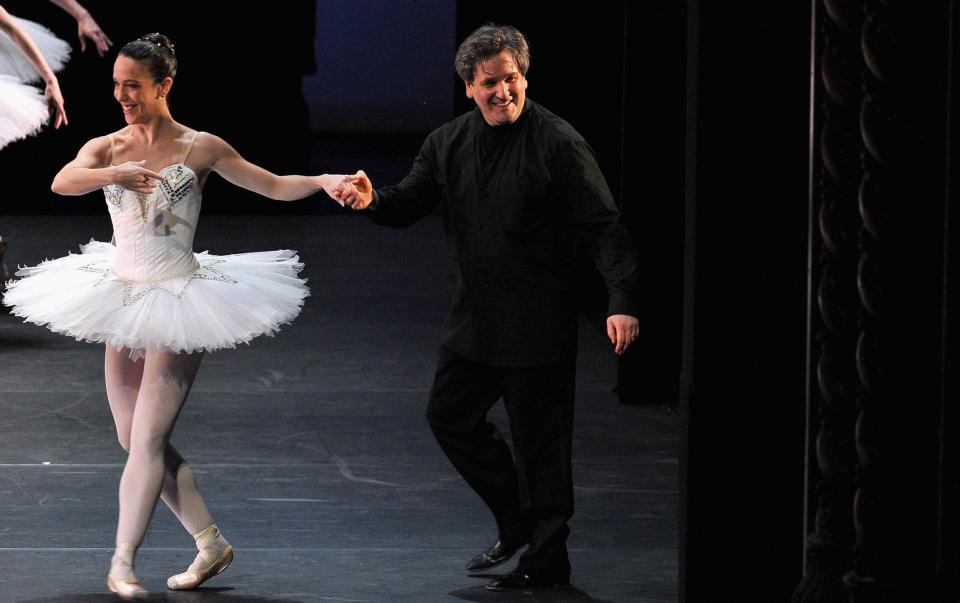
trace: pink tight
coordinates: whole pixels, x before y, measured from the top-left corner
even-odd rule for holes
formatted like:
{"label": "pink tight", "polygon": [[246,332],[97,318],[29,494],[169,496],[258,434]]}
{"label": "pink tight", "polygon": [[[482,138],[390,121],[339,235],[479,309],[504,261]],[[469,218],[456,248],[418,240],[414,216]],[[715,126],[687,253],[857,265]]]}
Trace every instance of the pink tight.
{"label": "pink tight", "polygon": [[[116,543],[128,545],[134,551],[140,546],[159,496],[190,534],[195,534],[211,526],[213,520],[199,492],[191,469],[169,442],[174,425],[194,380],[203,354],[178,354],[147,349],[145,358],[130,360],[129,350],[107,346],[105,361],[105,378],[108,399],[121,446],[129,453],[119,485],[119,513]],[[132,557],[128,564],[132,574]]]}

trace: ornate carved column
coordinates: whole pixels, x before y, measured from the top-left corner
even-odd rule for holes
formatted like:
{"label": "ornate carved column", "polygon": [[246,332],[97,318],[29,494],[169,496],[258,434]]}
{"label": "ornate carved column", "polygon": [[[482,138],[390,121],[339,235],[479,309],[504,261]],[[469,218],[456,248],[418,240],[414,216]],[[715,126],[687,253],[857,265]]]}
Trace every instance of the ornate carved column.
{"label": "ornate carved column", "polygon": [[805,578],[792,598],[798,602],[844,599],[842,577],[849,565],[854,539],[852,513],[854,467],[856,460],[853,439],[859,391],[855,359],[858,317],[862,308],[857,295],[858,237],[862,224],[857,210],[858,188],[862,172],[859,159],[862,147],[857,131],[858,110],[862,100],[861,77],[864,68],[857,44],[863,17],[858,2],[827,1],[814,9],[814,28],[817,33],[814,62],[811,187],[811,311],[809,320],[808,397],[808,428],[815,436],[808,440],[808,506],[807,517],[814,523],[808,534]]}
{"label": "ornate carved column", "polygon": [[810,210],[818,224],[811,232],[811,292],[816,292],[816,309],[810,317],[808,440],[817,453],[808,457],[807,498],[814,524],[808,535],[805,575],[793,601],[932,601],[937,590],[938,476],[944,469],[938,458],[938,430],[943,370],[944,318],[950,310],[944,304],[944,213],[947,201],[945,173],[948,75],[947,64],[950,1],[911,3],[888,0],[824,0],[815,7],[815,53],[819,77],[813,88],[814,102]]}

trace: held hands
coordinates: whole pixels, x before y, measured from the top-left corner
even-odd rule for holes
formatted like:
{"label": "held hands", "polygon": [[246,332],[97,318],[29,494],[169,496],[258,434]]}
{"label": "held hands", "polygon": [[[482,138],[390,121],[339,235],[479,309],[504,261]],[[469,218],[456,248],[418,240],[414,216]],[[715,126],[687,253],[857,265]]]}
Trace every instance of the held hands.
{"label": "held hands", "polygon": [[328,195],[332,199],[342,206],[349,206],[357,210],[366,208],[372,202],[372,185],[369,179],[363,171],[359,171],[355,174],[351,175],[326,174],[317,176],[318,184]]}
{"label": "held hands", "polygon": [[614,351],[618,355],[622,355],[639,335],[639,324],[637,318],[627,315],[619,314],[609,316],[606,323],[608,336],[615,347]]}
{"label": "held hands", "polygon": [[78,35],[82,52],[86,51],[86,39],[88,38],[94,45],[100,57],[103,57],[113,43],[106,35],[91,15],[88,13],[78,19]]}
{"label": "held hands", "polygon": [[163,176],[156,172],[150,170],[143,167],[145,160],[139,161],[129,161],[115,167],[113,182],[128,190],[143,194],[150,194],[157,185],[157,181],[163,180]]}
{"label": "held hands", "polygon": [[361,170],[353,175],[347,175],[343,177],[334,191],[331,196],[343,206],[350,207],[355,210],[362,210],[367,208],[372,203],[373,197],[373,190],[372,183],[365,173]]}
{"label": "held hands", "polygon": [[54,128],[57,129],[62,125],[68,124],[67,116],[65,112],[64,101],[57,78],[51,75],[51,79],[47,82],[44,95],[48,105],[49,109],[55,113]]}

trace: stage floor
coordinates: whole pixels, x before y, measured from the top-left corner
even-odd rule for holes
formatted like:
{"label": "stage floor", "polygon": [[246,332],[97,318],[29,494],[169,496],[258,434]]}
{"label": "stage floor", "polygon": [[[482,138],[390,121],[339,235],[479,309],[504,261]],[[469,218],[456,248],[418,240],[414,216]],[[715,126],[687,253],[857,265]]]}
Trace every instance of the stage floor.
{"label": "stage floor", "polygon": [[[192,466],[216,521],[236,550],[234,565],[196,592],[166,592],[165,577],[183,570],[196,554],[191,540],[161,502],[137,561],[138,576],[156,601],[553,601],[676,602],[678,594],[678,419],[666,400],[638,406],[621,406],[612,394],[616,362],[604,335],[584,321],[581,330],[574,450],[575,513],[569,541],[573,589],[512,595],[489,594],[481,589],[491,575],[508,572],[512,562],[481,578],[464,575],[463,562],[496,540],[495,525],[482,503],[452,468],[434,440],[423,416],[448,296],[442,222],[434,215],[405,230],[384,229],[354,215],[230,216],[203,215],[194,248],[219,253],[286,248],[299,249],[312,292],[300,317],[275,337],[207,355],[172,440]],[[0,312],[0,602],[93,602],[114,600],[104,586],[115,529],[117,486],[123,462],[102,385],[102,346],[73,341]],[[0,216],[0,233],[9,239],[8,268],[62,255],[92,238],[110,240],[110,226],[105,213],[95,216]],[[493,418],[507,434],[505,415],[498,404]]]}

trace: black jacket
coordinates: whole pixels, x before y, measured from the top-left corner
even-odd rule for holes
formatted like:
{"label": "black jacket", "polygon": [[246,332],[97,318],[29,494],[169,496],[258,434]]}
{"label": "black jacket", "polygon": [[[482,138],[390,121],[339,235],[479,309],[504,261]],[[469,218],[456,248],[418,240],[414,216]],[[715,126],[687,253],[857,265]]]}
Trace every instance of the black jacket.
{"label": "black jacket", "polygon": [[527,98],[522,115],[513,124],[491,127],[484,120],[478,107],[438,128],[426,138],[410,172],[400,183],[378,189],[369,216],[377,223],[398,227],[410,224],[440,205],[444,216],[453,289],[444,345],[478,363],[500,366],[532,366],[558,361],[575,349],[577,329],[574,274],[577,245],[583,245],[606,280],[609,296],[608,314],[637,314],[638,259],[590,146],[568,123]]}

